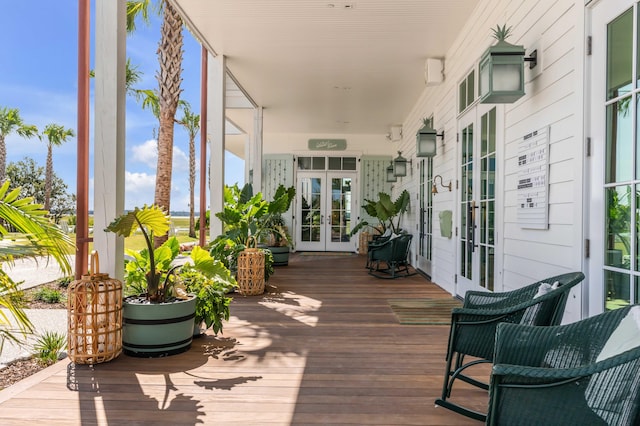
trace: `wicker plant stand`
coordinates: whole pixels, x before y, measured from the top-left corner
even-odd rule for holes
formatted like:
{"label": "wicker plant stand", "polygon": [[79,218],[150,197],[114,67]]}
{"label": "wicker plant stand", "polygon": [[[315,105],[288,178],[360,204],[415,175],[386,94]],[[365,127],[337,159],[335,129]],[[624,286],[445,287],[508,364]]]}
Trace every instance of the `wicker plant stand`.
{"label": "wicker plant stand", "polygon": [[94,251],[91,255],[91,273],[83,276],[69,285],[68,292],[68,354],[71,361],[77,364],[95,364],[110,361],[119,355],[122,350],[122,283],[119,281],[99,272],[99,265],[98,254]]}
{"label": "wicker plant stand", "polygon": [[365,255],[365,257],[368,253],[368,247],[369,243],[371,240],[371,236],[369,232],[367,231],[363,231],[360,233],[359,240],[359,254],[361,255]]}
{"label": "wicker plant stand", "polygon": [[263,251],[257,248],[251,247],[244,250],[239,254],[238,259],[237,281],[239,293],[245,296],[263,294],[265,289],[265,280],[264,275],[265,257]]}

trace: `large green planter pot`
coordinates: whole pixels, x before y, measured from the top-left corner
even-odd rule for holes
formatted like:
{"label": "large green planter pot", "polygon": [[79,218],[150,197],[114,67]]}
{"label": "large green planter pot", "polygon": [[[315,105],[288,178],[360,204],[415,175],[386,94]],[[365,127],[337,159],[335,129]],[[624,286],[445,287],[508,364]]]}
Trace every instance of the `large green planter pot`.
{"label": "large green planter pot", "polygon": [[159,304],[147,304],[135,303],[127,297],[123,304],[123,350],[126,355],[138,357],[162,357],[182,353],[190,348],[193,336],[196,300],[196,296],[191,296],[191,299]]}
{"label": "large green planter pot", "polygon": [[288,246],[281,247],[269,246],[268,248],[272,253],[274,262],[273,263],[274,266],[279,266],[288,265],[290,249]]}

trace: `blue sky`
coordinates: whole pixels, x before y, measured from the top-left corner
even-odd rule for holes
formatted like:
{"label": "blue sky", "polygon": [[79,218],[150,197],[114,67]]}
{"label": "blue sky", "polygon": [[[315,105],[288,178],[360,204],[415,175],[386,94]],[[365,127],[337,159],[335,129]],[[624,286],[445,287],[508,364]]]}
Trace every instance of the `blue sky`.
{"label": "blue sky", "polygon": [[[0,49],[0,107],[18,108],[25,123],[34,124],[41,130],[49,123],[57,123],[77,131],[77,32],[78,0],[30,0],[5,2],[0,18],[0,26],[3,30],[4,40]],[[125,209],[152,203],[155,183],[156,154],[154,133],[158,123],[150,112],[141,108],[134,99],[128,98],[126,126],[126,180]],[[160,35],[160,17],[153,14],[150,26],[139,24],[136,32],[127,38],[127,55],[142,74],[142,80],[135,88],[152,89],[156,87],[157,45]],[[186,211],[188,207],[188,136],[181,126],[175,126],[171,209]],[[200,59],[201,47],[185,28],[184,32],[183,87],[182,98],[189,102],[193,111],[199,113]],[[53,151],[54,170],[67,184],[71,193],[76,193],[77,139],[73,138]],[[46,144],[37,138],[25,139],[13,134],[7,137],[7,164],[29,157],[34,158],[39,165],[44,167],[46,159]],[[225,183],[243,182],[243,161],[227,152]],[[90,140],[93,147],[93,86],[92,82]],[[93,58],[94,9],[92,0],[92,18],[91,67],[94,63]],[[90,188],[93,181],[93,163],[90,167]],[[196,182],[196,207],[198,203],[198,176]],[[199,156],[199,134],[195,154]],[[93,191],[91,187],[90,210],[93,202]]]}

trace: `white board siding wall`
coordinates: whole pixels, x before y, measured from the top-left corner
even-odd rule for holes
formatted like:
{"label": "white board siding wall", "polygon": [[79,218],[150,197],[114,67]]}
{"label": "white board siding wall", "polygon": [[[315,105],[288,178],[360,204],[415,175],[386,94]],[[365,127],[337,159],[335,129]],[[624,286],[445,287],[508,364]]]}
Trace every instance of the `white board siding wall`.
{"label": "white board siding wall", "polygon": [[[541,73],[526,83],[526,95],[515,103],[497,108],[504,124],[502,145],[499,149],[498,196],[501,200],[496,211],[496,244],[498,251],[496,275],[496,290],[510,290],[548,276],[573,270],[583,270],[583,191],[584,121],[583,116],[584,0],[543,0],[538,2],[499,0],[482,0],[479,4],[456,41],[445,57],[445,82],[438,86],[426,88],[416,105],[403,124],[402,152],[415,156],[415,134],[422,124],[422,118],[433,115],[435,129],[445,131],[444,148],[438,138],[438,153],[434,160],[433,175],[442,174],[445,183],[452,178],[455,187],[458,179],[457,106],[458,83],[473,69],[477,70],[480,54],[493,43],[490,29],[505,23],[513,29],[509,42],[524,45],[528,55],[535,46],[541,57]],[[525,134],[550,125],[549,230],[522,229],[517,221],[517,158],[518,142]],[[457,272],[456,247],[457,238],[441,238],[437,220],[434,224],[434,256],[432,280],[452,293],[455,289],[454,279]],[[441,210],[454,210],[454,227],[460,223],[456,204],[460,194],[454,189],[452,193],[440,192],[434,197],[434,219]],[[581,318],[582,293],[581,288],[573,292],[567,307],[566,322]],[[401,182],[397,189],[409,189],[413,194],[417,193],[418,176],[414,172],[414,179]],[[407,216],[414,230],[417,224],[416,214]]]}

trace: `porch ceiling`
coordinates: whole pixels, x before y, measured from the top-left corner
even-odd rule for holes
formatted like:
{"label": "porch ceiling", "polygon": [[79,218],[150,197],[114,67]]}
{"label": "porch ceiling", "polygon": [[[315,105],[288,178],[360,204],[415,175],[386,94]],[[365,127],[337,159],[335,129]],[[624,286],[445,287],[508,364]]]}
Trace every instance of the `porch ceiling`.
{"label": "porch ceiling", "polygon": [[173,0],[190,28],[212,53],[226,56],[228,69],[254,100],[264,108],[264,133],[369,134],[387,134],[391,125],[403,122],[425,87],[424,68],[426,57],[443,57],[477,3],[473,0],[358,0],[346,1],[324,0]]}

